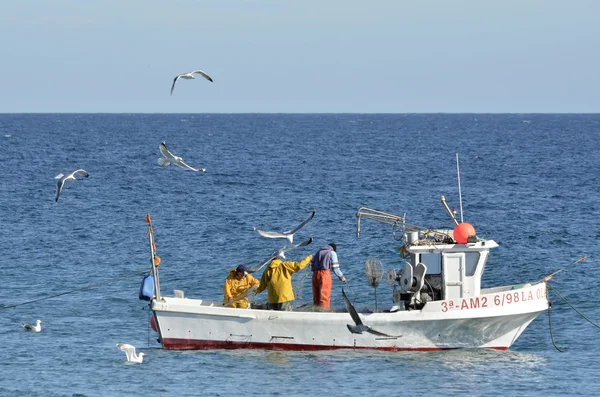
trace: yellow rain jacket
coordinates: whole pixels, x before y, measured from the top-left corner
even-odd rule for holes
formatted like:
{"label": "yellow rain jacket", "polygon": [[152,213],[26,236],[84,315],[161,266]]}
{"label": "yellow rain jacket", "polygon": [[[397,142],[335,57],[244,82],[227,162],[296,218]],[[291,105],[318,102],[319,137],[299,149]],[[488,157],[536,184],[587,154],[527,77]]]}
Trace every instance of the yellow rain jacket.
{"label": "yellow rain jacket", "polygon": [[311,254],[299,262],[283,262],[277,258],[273,260],[263,273],[257,292],[258,294],[268,288],[268,292],[267,303],[281,303],[295,300],[291,281],[292,275],[306,267],[311,262]]}
{"label": "yellow rain jacket", "polygon": [[[259,281],[250,274],[246,274],[241,280],[236,277],[236,269],[231,269],[223,287],[224,297],[224,304],[230,303],[229,302],[230,297],[234,299],[244,293],[251,288],[259,285]],[[242,308],[247,308],[249,304],[248,298],[243,298],[232,303],[229,307]]]}

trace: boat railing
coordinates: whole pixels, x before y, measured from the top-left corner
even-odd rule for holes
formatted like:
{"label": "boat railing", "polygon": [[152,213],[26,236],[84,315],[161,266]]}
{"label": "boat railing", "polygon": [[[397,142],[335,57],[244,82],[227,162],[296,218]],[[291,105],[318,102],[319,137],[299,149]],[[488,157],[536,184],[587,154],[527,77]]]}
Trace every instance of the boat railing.
{"label": "boat railing", "polygon": [[504,292],[518,289],[531,286],[531,283],[525,283],[523,284],[518,284],[502,286],[489,288],[481,288],[480,292],[482,293],[480,294],[491,294]]}

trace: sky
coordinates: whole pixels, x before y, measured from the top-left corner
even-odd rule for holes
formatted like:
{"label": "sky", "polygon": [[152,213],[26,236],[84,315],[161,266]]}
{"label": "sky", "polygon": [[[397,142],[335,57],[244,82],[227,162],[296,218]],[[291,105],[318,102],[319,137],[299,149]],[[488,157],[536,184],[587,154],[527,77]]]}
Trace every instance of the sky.
{"label": "sky", "polygon": [[[581,113],[600,113],[600,0],[301,0],[99,0],[6,0],[0,2],[0,113]],[[201,78],[178,81],[172,97],[169,93],[175,75],[200,69],[212,76],[214,83]]]}

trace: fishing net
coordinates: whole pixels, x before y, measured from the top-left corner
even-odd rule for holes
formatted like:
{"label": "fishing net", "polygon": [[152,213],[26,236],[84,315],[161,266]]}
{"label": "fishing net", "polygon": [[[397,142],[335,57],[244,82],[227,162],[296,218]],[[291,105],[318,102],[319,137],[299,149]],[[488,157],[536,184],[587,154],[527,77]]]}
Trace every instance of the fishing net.
{"label": "fishing net", "polygon": [[[303,290],[305,281],[310,274],[310,266],[307,267],[293,276],[292,286],[296,301],[300,301],[303,300]],[[311,294],[312,292],[312,283],[311,285]]]}
{"label": "fishing net", "polygon": [[365,265],[365,272],[368,283],[374,288],[375,294],[375,311],[378,312],[377,288],[382,280],[384,273],[383,266],[379,260],[375,258],[367,258]]}
{"label": "fishing net", "polygon": [[367,279],[368,283],[374,288],[378,287],[383,277],[384,271],[383,266],[379,260],[375,258],[367,258],[365,265],[365,272]]}

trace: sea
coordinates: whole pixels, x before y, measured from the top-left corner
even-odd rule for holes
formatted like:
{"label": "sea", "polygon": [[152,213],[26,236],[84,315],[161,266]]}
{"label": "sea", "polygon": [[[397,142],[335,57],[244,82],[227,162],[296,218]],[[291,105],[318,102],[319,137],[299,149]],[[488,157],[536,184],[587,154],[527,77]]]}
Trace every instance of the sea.
{"label": "sea", "polygon": [[[600,310],[597,289],[600,278],[600,145],[600,114],[0,114],[0,396],[393,396],[397,395],[494,396],[599,396]],[[163,351],[150,324],[147,302],[137,298],[143,273],[151,268],[145,215],[149,212],[154,226],[162,293],[171,296],[176,288],[188,297],[220,301],[227,272],[239,264],[258,265],[288,241],[262,238],[253,229],[280,231],[292,229],[316,209],[316,216],[295,237],[295,242],[313,237],[313,244],[287,253],[288,260],[298,260],[334,241],[348,286],[334,280],[331,305],[343,308],[342,287],[358,306],[371,306],[392,304],[392,289],[383,279],[376,292],[364,275],[368,258],[378,258],[385,270],[402,267],[397,230],[386,224],[363,219],[358,237],[356,212],[363,206],[403,217],[412,225],[452,229],[453,222],[440,202],[442,194],[459,219],[474,226],[478,236],[496,241],[500,246],[491,252],[482,280],[483,288],[537,281],[557,271],[550,282],[552,309],[539,315],[507,352],[483,349],[424,352],[333,351],[307,352],[247,350]],[[191,166],[207,170],[203,173],[158,164],[160,142]],[[310,275],[300,272],[293,277],[297,306],[311,302]],[[115,344],[128,342],[147,355],[141,364],[127,363]],[[57,202],[55,175],[85,168],[90,177],[66,182]],[[43,320],[41,333],[25,332],[20,323],[32,323]]]}

